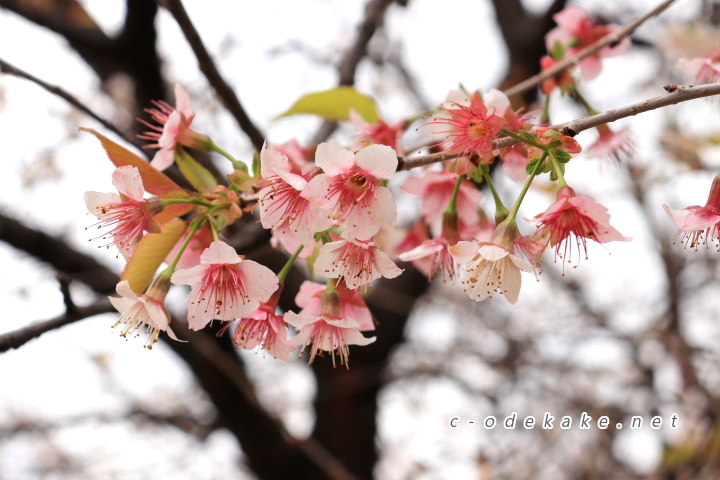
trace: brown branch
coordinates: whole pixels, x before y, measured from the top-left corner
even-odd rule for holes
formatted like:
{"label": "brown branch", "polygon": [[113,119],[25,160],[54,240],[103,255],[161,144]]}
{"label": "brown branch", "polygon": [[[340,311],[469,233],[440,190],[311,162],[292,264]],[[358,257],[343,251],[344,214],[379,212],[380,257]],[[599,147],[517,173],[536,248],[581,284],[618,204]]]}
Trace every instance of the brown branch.
{"label": "brown branch", "polygon": [[195,55],[200,69],[206,77],[208,81],[238,124],[248,137],[256,150],[260,151],[265,141],[265,136],[251,120],[233,90],[221,75],[187,13],[181,0],[161,0],[161,4],[170,12],[180,27]]}
{"label": "brown branch", "polygon": [[650,11],[634,19],[619,29],[583,49],[575,55],[557,63],[552,67],[504,91],[505,95],[512,96],[534,87],[543,81],[554,76],[563,71],[577,64],[583,59],[597,52],[601,49],[609,45],[613,45],[618,43],[624,38],[630,35],[643,23],[654,16],[658,15],[670,6],[676,0],[666,0]]}
{"label": "brown branch", "polygon": [[[620,119],[630,117],[645,112],[691,100],[720,94],[720,83],[699,86],[669,85],[664,87],[669,93],[665,95],[656,97],[615,109],[608,110],[604,112],[568,122],[551,126],[549,128],[562,131],[566,135],[574,136],[585,130],[604,124],[613,122]],[[432,154],[402,159],[398,163],[398,171],[411,169],[456,158],[457,154],[442,153]],[[503,148],[520,143],[519,141],[508,137],[503,137],[493,142],[493,149]]]}
{"label": "brown branch", "polygon": [[[369,43],[372,37],[383,22],[385,14],[388,8],[395,0],[370,0],[366,5],[364,17],[357,30],[358,31],[355,43],[344,53],[343,57],[338,65],[338,72],[339,76],[338,85],[350,86],[354,85],[357,68],[361,60],[367,55]],[[337,128],[339,122],[333,121],[325,121],[318,130],[313,138],[313,143],[320,143],[327,139]]]}
{"label": "brown branch", "polygon": [[58,86],[52,85],[9,63],[0,58],[0,72],[26,79],[38,85],[50,93],[55,95],[61,98],[74,107],[88,115],[105,127],[107,129],[111,131],[127,142],[140,148],[141,144],[135,139],[123,132],[109,121],[101,117],[84,104],[74,96]]}
{"label": "brown branch", "polygon": [[20,347],[29,341],[42,335],[47,332],[90,317],[101,314],[114,311],[114,309],[108,300],[105,299],[86,307],[75,307],[72,312],[67,312],[55,318],[35,324],[7,333],[0,335],[0,353]]}

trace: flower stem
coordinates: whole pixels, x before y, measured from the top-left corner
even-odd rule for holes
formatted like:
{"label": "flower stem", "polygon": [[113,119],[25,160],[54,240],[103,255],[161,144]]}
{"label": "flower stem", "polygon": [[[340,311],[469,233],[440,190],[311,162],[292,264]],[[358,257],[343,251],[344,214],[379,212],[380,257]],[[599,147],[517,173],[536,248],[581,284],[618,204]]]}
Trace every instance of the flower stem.
{"label": "flower stem", "polygon": [[525,144],[533,146],[537,148],[546,149],[547,145],[531,140],[506,129],[503,129],[499,132],[502,134],[515,139]]}
{"label": "flower stem", "polygon": [[277,275],[278,280],[281,285],[283,284],[295,261],[305,246],[301,245],[288,260],[285,264],[281,270]]}
{"label": "flower stem", "polygon": [[228,153],[221,148],[210,139],[208,146],[211,151],[218,153],[228,159],[232,164],[234,169],[243,171],[247,173],[248,169],[246,164],[237,160]]}
{"label": "flower stem", "polygon": [[568,185],[564,178],[563,169],[561,162],[557,158],[554,152],[551,148],[548,152],[549,158],[559,182],[560,187],[564,187],[568,186]]}
{"label": "flower stem", "polygon": [[172,261],[164,271],[159,275],[170,275],[174,272],[178,262],[184,251],[198,229],[199,230],[203,225],[205,221],[199,220],[197,221],[193,220],[190,225],[190,229],[186,238]]}
{"label": "flower stem", "polygon": [[460,187],[465,175],[459,175],[457,179],[452,192],[451,197],[444,211],[444,212],[457,214],[457,199],[459,192]]}
{"label": "flower stem", "polygon": [[574,96],[584,107],[589,115],[595,115],[599,113],[588,101],[575,86],[572,91]]}
{"label": "flower stem", "polygon": [[547,149],[535,166],[533,170],[526,181],[511,210],[507,217],[506,221],[509,223],[514,222],[518,212],[521,204],[531,184],[536,176],[540,173],[543,164],[548,155]]}
{"label": "flower stem", "polygon": [[483,171],[483,179],[487,184],[493,197],[496,209],[495,213],[495,217],[496,223],[503,221],[507,216],[509,212],[503,203],[499,195],[494,186],[494,184],[490,176],[488,171]]}
{"label": "flower stem", "polygon": [[188,198],[184,199],[159,199],[164,208],[170,205],[179,204],[186,204],[197,205],[206,207],[210,207],[210,204],[198,198]]}

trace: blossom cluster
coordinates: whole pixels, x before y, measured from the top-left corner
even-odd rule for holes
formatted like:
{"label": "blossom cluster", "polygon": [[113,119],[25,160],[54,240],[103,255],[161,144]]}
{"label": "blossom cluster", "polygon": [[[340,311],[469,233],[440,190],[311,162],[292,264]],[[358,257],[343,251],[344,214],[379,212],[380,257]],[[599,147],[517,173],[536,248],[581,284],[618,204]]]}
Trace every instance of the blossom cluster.
{"label": "blossom cluster", "polygon": [[[513,109],[507,96],[498,90],[481,93],[453,90],[438,108],[428,115],[423,127],[432,149],[444,151],[449,161],[420,169],[395,186],[403,155],[402,138],[411,121],[389,124],[381,119],[370,122],[353,109],[347,114],[358,132],[348,149],[333,141],[302,149],[297,142],[263,146],[250,169],[217,146],[209,136],[191,129],[195,115],[186,92],[176,85],[176,107],[159,101],[148,111],[153,122],[143,122],[150,130],[142,136],[158,149],[149,164],[98,134],[117,167],[111,178],[118,193],[86,192],[85,200],[105,247],[116,246],[128,263],[112,303],[121,314],[115,326],[122,325],[122,336],[144,329],[149,333],[147,347],[151,349],[162,331],[177,340],[164,299],[172,285],[188,285],[187,326],[198,331],[217,321],[232,329],[232,339],[238,348],[261,350],[286,362],[307,350],[310,360],[329,353],[333,363],[348,365],[350,345],[370,345],[376,323],[363,297],[378,278],[395,279],[411,264],[431,280],[437,275],[450,284],[459,283],[470,298],[479,302],[497,293],[513,304],[519,300],[523,272],[541,273],[541,255],[548,246],[564,267],[587,256],[587,242],[630,241],[611,225],[607,208],[569,186],[563,177],[567,163],[583,149],[572,137],[546,126],[549,119]],[[582,10],[572,6],[554,17],[559,26],[547,35],[548,59],[558,62],[614,31],[614,27],[597,25]],[[289,260],[280,273],[242,255],[223,237],[223,230],[244,215],[256,215],[263,227],[271,232],[273,245],[287,252]],[[717,178],[706,206],[676,211],[665,208],[691,246],[719,237],[720,196]],[[516,219],[531,183],[546,173],[555,186],[556,202],[526,220],[535,230],[522,235]],[[299,310],[280,313],[279,302],[288,271],[299,258],[326,282],[305,281],[294,298]],[[585,153],[621,159],[632,154],[628,131],[614,132],[604,125],[598,127],[599,138]],[[191,150],[214,151],[226,157],[234,167],[226,185],[190,155]],[[391,189],[421,198],[419,219],[407,229],[397,225],[397,207]],[[592,113],[592,106],[578,93],[577,82],[567,71],[541,85],[543,93],[573,94]],[[508,210],[492,182],[498,164],[506,177],[524,185]],[[580,60],[581,79],[598,75],[601,58],[626,50],[625,41]],[[176,163],[193,190],[182,189],[162,172]],[[493,218],[486,212],[484,192],[491,194],[495,209]]]}

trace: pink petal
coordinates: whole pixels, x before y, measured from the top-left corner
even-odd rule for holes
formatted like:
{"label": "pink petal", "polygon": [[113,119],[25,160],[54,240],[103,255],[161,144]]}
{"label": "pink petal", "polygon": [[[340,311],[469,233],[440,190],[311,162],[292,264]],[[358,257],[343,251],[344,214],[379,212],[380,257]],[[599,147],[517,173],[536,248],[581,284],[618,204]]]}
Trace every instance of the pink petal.
{"label": "pink petal", "polygon": [[176,101],[176,110],[180,112],[188,121],[191,121],[194,115],[188,94],[179,84],[175,84],[174,90]]}
{"label": "pink petal", "polygon": [[90,213],[97,217],[101,217],[103,213],[98,207],[112,203],[121,203],[121,199],[119,195],[114,193],[102,193],[89,191],[84,193],[84,200],[87,208]]}
{"label": "pink petal", "polygon": [[316,165],[322,169],[327,174],[331,176],[337,175],[345,172],[351,169],[355,164],[355,155],[350,151],[338,145],[330,143],[321,143],[317,148],[315,158]]}
{"label": "pink petal", "polygon": [[301,286],[295,298],[295,302],[299,307],[304,308],[313,302],[319,299],[326,286],[310,281],[304,281]]}
{"label": "pink petal", "polygon": [[230,246],[226,243],[221,241],[215,241],[205,250],[201,256],[201,264],[236,264],[241,262],[241,260],[234,248]]}
{"label": "pink petal", "polygon": [[174,163],[174,158],[175,153],[173,148],[160,148],[155,154],[149,165],[160,171],[164,170]]}
{"label": "pink petal", "polygon": [[246,281],[245,285],[248,296],[261,302],[267,301],[270,297],[278,288],[278,278],[270,269],[254,261],[248,260],[243,260],[239,267]]}
{"label": "pink petal", "polygon": [[360,150],[356,155],[357,166],[379,179],[388,179],[392,177],[397,169],[398,160],[395,150],[388,146],[384,145],[374,144]]}
{"label": "pink petal", "polygon": [[267,179],[276,175],[278,175],[278,171],[290,171],[290,163],[287,157],[283,154],[281,152],[263,147],[260,154],[261,164],[261,174],[263,179]]}
{"label": "pink petal", "polygon": [[137,201],[142,201],[143,199],[144,189],[142,179],[137,168],[132,166],[124,166],[116,169],[112,174],[113,184],[119,192]]}
{"label": "pink petal", "polygon": [[474,259],[478,254],[479,245],[475,242],[465,241],[460,241],[455,245],[449,248],[449,252],[455,259],[459,264],[464,265],[468,263]]}
{"label": "pink petal", "polygon": [[203,278],[209,267],[206,265],[197,265],[191,268],[179,270],[174,272],[171,278],[171,283],[178,285],[184,284],[193,286],[201,284]]}

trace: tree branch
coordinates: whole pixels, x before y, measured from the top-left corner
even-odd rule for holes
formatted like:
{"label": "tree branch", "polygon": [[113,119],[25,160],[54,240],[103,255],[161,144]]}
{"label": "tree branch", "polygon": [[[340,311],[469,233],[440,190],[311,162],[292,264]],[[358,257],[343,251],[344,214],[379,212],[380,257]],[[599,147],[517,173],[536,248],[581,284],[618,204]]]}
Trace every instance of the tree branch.
{"label": "tree branch", "polygon": [[97,315],[115,311],[108,299],[104,299],[86,307],[75,307],[71,312],[67,312],[55,318],[28,326],[11,332],[0,335],[0,353],[20,347],[29,341],[42,335],[47,332],[84,319]]}
{"label": "tree branch", "polygon": [[550,68],[504,91],[507,96],[512,96],[534,87],[543,81],[554,76],[568,68],[578,64],[579,61],[595,53],[606,46],[616,44],[626,37],[632,34],[639,26],[650,18],[659,14],[670,6],[676,0],[666,0],[645,14],[637,17],[619,29],[585,48],[575,55],[557,63]]}
{"label": "tree branch", "polygon": [[[551,126],[549,128],[562,131],[566,135],[575,136],[584,130],[649,111],[691,100],[720,94],[720,83],[699,86],[669,85],[664,87],[669,93],[665,95],[656,97],[615,109],[608,110],[604,112],[568,122]],[[400,158],[398,164],[397,171],[406,170],[456,158],[457,154],[440,153],[408,158]],[[508,137],[503,137],[493,142],[493,149],[503,148],[520,143],[519,141]]]}
{"label": "tree branch", "polygon": [[256,150],[260,151],[265,141],[265,136],[251,120],[230,85],[224,80],[197,32],[184,7],[181,0],[161,0],[161,4],[170,12],[180,27],[195,55],[200,69],[206,77],[208,81],[222,101],[224,105],[233,116],[240,127],[247,135]]}
{"label": "tree branch", "polygon": [[52,85],[9,63],[0,58],[0,72],[26,79],[38,85],[50,93],[55,95],[61,98],[74,107],[88,115],[92,118],[127,142],[141,149],[141,144],[134,138],[122,131],[110,122],[97,114],[75,97],[60,87]]}

